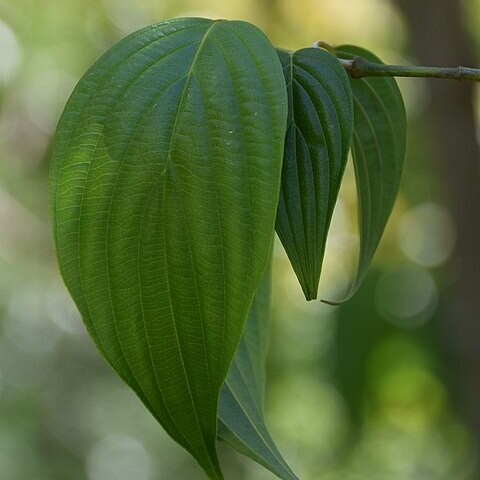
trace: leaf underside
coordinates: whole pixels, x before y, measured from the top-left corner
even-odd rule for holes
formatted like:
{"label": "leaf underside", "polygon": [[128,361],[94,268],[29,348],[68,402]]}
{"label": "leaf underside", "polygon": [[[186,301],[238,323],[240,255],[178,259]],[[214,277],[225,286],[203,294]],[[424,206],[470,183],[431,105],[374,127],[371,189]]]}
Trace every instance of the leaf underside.
{"label": "leaf underside", "polygon": [[[361,285],[384,231],[395,202],[399,190],[405,157],[407,124],[404,103],[396,81],[390,77],[366,77],[359,79],[349,79],[353,92],[354,110],[354,129],[352,147],[352,153],[357,187],[360,248],[357,270],[350,291],[344,300],[326,302],[333,304],[342,303],[352,297]],[[335,54],[340,58],[351,59],[358,55],[371,62],[382,63],[380,59],[370,52],[359,47],[348,45],[335,47]]]}
{"label": "leaf underside", "polygon": [[352,94],[347,74],[338,60],[328,52],[317,48],[306,48],[293,52],[278,51],[286,80],[289,103],[289,116],[286,135],[281,189],[276,224],[276,230],[290,260],[307,300],[316,299],[328,231],[348,156],[352,139],[353,119]]}
{"label": "leaf underside", "polygon": [[100,352],[175,440],[188,450],[212,479],[222,478],[216,452],[218,397],[242,333],[251,303],[267,263],[273,234],[280,181],[287,108],[285,82],[276,52],[261,31],[244,22],[186,18],[163,22],[135,32],[110,49],[82,78],[67,104],[56,133],[51,171],[50,200],[58,262],[65,282]]}
{"label": "leaf underside", "polygon": [[297,480],[297,478],[285,462],[272,439],[265,424],[263,412],[265,385],[265,367],[268,347],[269,329],[269,322],[271,311],[271,272],[269,267],[266,272],[255,297],[245,327],[243,335],[221,392],[219,411],[219,437],[241,453],[251,458],[284,480]]}

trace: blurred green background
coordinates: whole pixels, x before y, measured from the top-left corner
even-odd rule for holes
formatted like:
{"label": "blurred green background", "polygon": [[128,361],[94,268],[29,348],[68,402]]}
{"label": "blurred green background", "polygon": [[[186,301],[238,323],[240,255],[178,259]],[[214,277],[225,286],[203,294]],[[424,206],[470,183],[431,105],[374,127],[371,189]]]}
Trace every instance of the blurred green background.
{"label": "blurred green background", "polygon": [[[276,45],[291,49],[307,46],[320,39],[333,43],[354,43],[373,50],[390,63],[476,64],[480,53],[480,1],[438,0],[222,0],[0,0],[0,480],[191,480],[203,478],[201,472],[185,452],[171,441],[133,394],[102,361],[93,346],[61,282],[52,250],[47,199],[48,162],[54,128],[65,102],[79,77],[106,49],[129,32],[150,23],[177,16],[197,16],[245,19],[262,28]],[[274,307],[266,412],[272,434],[295,471],[305,480],[471,480],[480,478],[480,292],[477,276],[480,269],[478,213],[480,206],[480,173],[476,121],[480,112],[476,86],[443,81],[401,80],[409,118],[409,144],[402,191],[373,266],[361,291],[347,304],[337,309],[318,302],[306,303],[280,244],[276,247],[274,271]],[[355,183],[350,165],[333,222],[320,290],[320,298],[335,298],[348,288],[357,249]],[[274,476],[220,445],[223,464],[228,480],[268,480]]]}

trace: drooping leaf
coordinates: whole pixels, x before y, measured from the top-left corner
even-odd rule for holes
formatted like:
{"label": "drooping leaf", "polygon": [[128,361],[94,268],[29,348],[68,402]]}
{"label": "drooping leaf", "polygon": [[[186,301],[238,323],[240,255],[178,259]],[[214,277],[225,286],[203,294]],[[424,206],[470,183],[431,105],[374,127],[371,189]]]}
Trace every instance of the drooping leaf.
{"label": "drooping leaf", "polygon": [[243,335],[221,392],[219,414],[219,437],[241,453],[251,458],[271,471],[283,480],[296,480],[297,478],[288,466],[278,450],[267,429],[263,412],[265,385],[265,367],[268,345],[271,304],[270,292],[271,288],[271,272],[269,267],[266,272],[254,299],[245,327]]}
{"label": "drooping leaf", "polygon": [[[354,129],[352,151],[357,187],[359,232],[360,236],[360,251],[356,275],[349,293],[344,301],[351,297],[361,285],[382,236],[396,199],[399,189],[404,162],[406,145],[406,116],[404,103],[396,81],[390,77],[366,77],[359,79],[350,79],[354,100]],[[380,59],[367,50],[355,46],[345,45],[334,48],[339,58],[351,59],[358,55],[372,62],[382,63]],[[328,303],[342,303],[329,301]]]}
{"label": "drooping leaf", "polygon": [[82,78],[69,101],[57,129],[51,172],[50,200],[58,262],[65,282],[96,345],[115,370],[136,393],[173,439],[187,449],[212,479],[222,478],[216,452],[218,397],[230,363],[239,342],[247,315],[267,262],[273,234],[281,172],[287,105],[284,76],[276,52],[260,30],[244,22],[184,18],[153,25],[130,35],[108,51]]}
{"label": "drooping leaf", "polygon": [[281,190],[276,225],[276,231],[287,253],[307,300],[316,299],[328,231],[351,144],[353,121],[352,94],[347,74],[338,60],[328,52],[315,48],[308,48],[293,52],[278,51],[285,75],[289,100],[289,117],[286,136]]}

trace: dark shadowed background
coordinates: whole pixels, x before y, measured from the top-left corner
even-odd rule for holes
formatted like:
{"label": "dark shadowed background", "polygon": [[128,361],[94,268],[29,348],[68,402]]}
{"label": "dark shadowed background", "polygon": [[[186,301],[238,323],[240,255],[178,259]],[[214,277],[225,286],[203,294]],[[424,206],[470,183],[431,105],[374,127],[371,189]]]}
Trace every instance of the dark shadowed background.
{"label": "dark shadowed background", "polygon": [[[93,346],[59,278],[51,242],[47,197],[48,166],[52,135],[63,106],[76,82],[93,61],[122,36],[144,25],[175,16],[198,16],[246,19],[263,29],[276,45],[292,49],[307,46],[319,38],[330,43],[355,43],[375,51],[388,62],[475,66],[480,63],[480,0],[202,0],[0,0],[0,480],[200,480],[203,475],[186,453],[171,441],[133,394],[102,361]],[[275,259],[274,312],[266,412],[271,431],[288,461],[303,480],[475,480],[480,478],[480,253],[480,155],[478,143],[479,89],[472,84],[435,80],[401,80],[409,118],[409,142],[402,190],[382,244],[363,288],[349,303],[337,309],[318,302],[306,303],[281,247],[277,245]],[[350,165],[333,222],[319,296],[328,299],[347,288],[355,258],[357,245],[354,179]],[[268,480],[273,475],[220,446],[228,480]]]}

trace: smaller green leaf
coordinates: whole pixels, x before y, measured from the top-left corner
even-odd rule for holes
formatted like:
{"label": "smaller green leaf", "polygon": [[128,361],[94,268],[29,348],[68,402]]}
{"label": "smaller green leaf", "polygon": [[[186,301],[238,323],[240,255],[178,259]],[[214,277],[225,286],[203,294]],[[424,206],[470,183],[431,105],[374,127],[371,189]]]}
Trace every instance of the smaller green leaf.
{"label": "smaller green leaf", "polygon": [[297,480],[297,478],[285,462],[272,439],[265,424],[263,409],[265,385],[265,365],[268,346],[268,339],[269,321],[271,306],[271,269],[268,268],[253,302],[241,341],[220,395],[218,431],[219,437],[238,451],[259,463],[283,480]]}
{"label": "smaller green leaf", "polygon": [[[398,194],[405,157],[407,123],[404,103],[396,81],[392,78],[382,77],[366,77],[359,79],[350,79],[354,102],[354,127],[352,153],[356,178],[358,202],[358,216],[360,240],[360,250],[357,271],[349,293],[343,301],[327,301],[327,303],[336,304],[342,303],[352,297],[361,285],[384,231]],[[380,59],[367,50],[355,46],[343,45],[334,49],[339,58],[351,59],[358,55],[371,62],[382,63]]]}
{"label": "smaller green leaf", "polygon": [[278,51],[286,79],[289,102],[289,118],[285,142],[282,182],[276,224],[276,229],[308,301],[316,298],[328,231],[350,148],[353,126],[352,92],[345,69],[332,54],[317,48],[307,48],[292,52]]}

